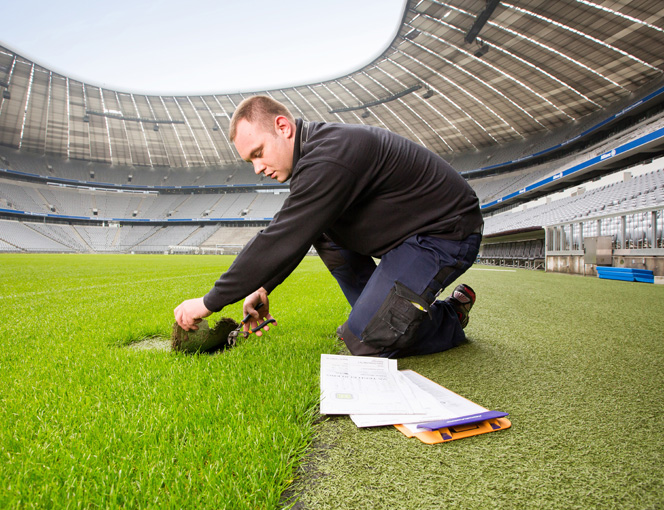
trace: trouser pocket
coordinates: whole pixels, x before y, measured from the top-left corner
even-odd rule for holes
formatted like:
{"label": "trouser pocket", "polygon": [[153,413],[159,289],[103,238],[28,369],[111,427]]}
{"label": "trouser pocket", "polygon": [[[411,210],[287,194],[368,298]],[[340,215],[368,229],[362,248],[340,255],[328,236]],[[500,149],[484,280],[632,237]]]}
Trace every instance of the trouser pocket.
{"label": "trouser pocket", "polygon": [[415,343],[418,327],[429,312],[429,305],[423,298],[401,283],[397,281],[385,300],[374,316],[367,325],[361,335],[362,342],[376,348],[389,349],[403,349]]}

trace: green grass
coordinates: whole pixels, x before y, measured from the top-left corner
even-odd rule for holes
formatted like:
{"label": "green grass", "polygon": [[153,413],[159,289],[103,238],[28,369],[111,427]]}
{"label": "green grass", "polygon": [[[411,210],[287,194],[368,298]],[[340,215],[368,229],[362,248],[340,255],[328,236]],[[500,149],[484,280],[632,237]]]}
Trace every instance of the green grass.
{"label": "green grass", "polygon": [[[311,442],[313,413],[318,400],[318,354],[337,350],[334,325],[343,321],[348,309],[318,259],[307,259],[287,283],[272,294],[273,313],[282,323],[261,339],[251,338],[235,349],[220,355],[195,356],[153,351],[134,351],[123,346],[150,336],[170,337],[174,308],[181,300],[203,295],[231,261],[230,257],[151,256],[1,255],[0,260],[1,314],[0,343],[0,508],[212,508],[247,509],[276,508],[282,491],[293,478],[295,464]],[[241,317],[241,303],[212,316]]]}
{"label": "green grass", "polygon": [[301,494],[299,509],[339,509],[546,508],[553,509],[624,508],[651,509],[664,507],[664,401],[664,287],[530,271],[498,272],[479,266],[461,278],[479,293],[467,331],[469,343],[444,353],[399,360],[399,369],[412,369],[486,407],[509,412],[513,426],[508,430],[433,446],[406,438],[393,428],[358,429],[345,417],[332,418],[321,425],[321,436],[303,471],[304,479],[294,491]]}
{"label": "green grass", "polygon": [[[479,293],[467,331],[470,342],[448,352],[398,361],[401,369],[410,368],[484,406],[509,411],[512,429],[433,446],[405,437],[393,428],[357,429],[346,416],[317,421],[319,354],[338,349],[333,333],[350,309],[319,259],[309,257],[271,297],[272,310],[280,324],[261,339],[252,338],[225,354],[192,356],[154,351],[134,351],[123,346],[150,336],[169,336],[175,306],[184,299],[203,295],[232,259],[218,256],[63,256],[1,255],[0,260],[0,386],[0,508],[279,508],[282,491],[289,487],[301,509],[578,508],[664,508],[664,442],[662,389],[664,385],[664,286],[611,281],[527,271],[501,272],[473,269],[462,278]],[[241,318],[241,303],[214,315]],[[314,440],[303,468],[297,465]]]}

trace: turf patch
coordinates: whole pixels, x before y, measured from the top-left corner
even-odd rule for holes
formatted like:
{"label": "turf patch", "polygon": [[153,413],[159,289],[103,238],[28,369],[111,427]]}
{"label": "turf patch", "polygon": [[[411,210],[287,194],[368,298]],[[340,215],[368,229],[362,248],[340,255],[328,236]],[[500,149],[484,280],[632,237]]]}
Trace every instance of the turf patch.
{"label": "turf patch", "polygon": [[186,331],[177,324],[177,322],[172,325],[171,346],[173,351],[189,353],[206,352],[213,352],[225,349],[234,346],[229,343],[229,334],[239,327],[239,323],[230,318],[221,317],[211,329],[208,322],[205,318],[197,324],[198,329]]}

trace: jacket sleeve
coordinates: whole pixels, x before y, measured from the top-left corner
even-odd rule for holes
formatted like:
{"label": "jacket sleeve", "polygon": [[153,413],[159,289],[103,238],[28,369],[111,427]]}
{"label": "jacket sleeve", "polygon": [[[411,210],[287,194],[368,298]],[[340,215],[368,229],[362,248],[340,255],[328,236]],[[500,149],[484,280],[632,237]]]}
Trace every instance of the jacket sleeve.
{"label": "jacket sleeve", "polygon": [[296,268],[313,243],[342,213],[349,202],[349,191],[355,188],[353,174],[333,161],[321,161],[310,165],[303,165],[292,178],[290,195],[271,223],[248,243],[230,267],[215,283],[213,287],[204,297],[204,304],[210,310],[215,312],[232,303],[239,301],[259,288],[264,287],[270,292],[277,286]]}

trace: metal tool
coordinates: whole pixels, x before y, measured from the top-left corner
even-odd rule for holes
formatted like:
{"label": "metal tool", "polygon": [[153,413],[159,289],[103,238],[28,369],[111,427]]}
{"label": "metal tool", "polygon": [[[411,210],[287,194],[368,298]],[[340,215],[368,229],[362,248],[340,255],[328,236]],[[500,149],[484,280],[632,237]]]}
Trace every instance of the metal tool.
{"label": "metal tool", "polygon": [[[241,330],[244,324],[245,324],[252,318],[251,314],[247,314],[247,315],[241,322],[236,329],[230,332],[228,336],[228,346],[231,347],[235,346],[238,336],[242,336],[243,338],[247,338],[250,333],[246,331]],[[275,323],[277,321],[271,318],[266,320],[251,330],[252,333],[255,333],[261,329],[265,326],[271,323]],[[262,301],[256,306],[256,310],[260,309],[263,305]]]}

